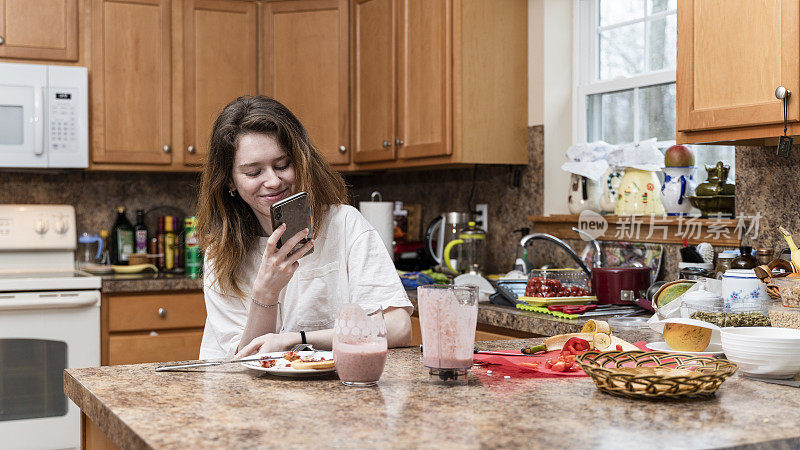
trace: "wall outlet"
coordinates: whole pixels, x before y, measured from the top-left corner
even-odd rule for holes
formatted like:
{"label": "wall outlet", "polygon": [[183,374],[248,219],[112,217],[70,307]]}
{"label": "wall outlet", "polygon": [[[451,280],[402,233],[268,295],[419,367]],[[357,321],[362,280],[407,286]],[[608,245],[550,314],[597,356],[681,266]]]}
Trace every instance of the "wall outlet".
{"label": "wall outlet", "polygon": [[487,232],[488,232],[488,204],[476,204],[475,209],[477,212],[475,216],[475,221],[477,226]]}

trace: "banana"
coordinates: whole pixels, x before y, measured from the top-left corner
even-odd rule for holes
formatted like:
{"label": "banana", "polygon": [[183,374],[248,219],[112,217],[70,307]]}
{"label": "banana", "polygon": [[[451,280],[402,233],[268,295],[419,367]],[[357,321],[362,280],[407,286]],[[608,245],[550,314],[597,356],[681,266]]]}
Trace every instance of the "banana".
{"label": "banana", "polygon": [[583,327],[581,331],[583,333],[598,333],[598,332],[607,334],[611,333],[610,327],[607,322],[603,321],[596,321],[590,318]]}
{"label": "banana", "polygon": [[605,333],[600,332],[594,334],[594,338],[592,342],[593,349],[602,351],[606,350],[611,346],[612,342],[611,336]]}
{"label": "banana", "polygon": [[135,265],[111,265],[112,268],[115,273],[125,274],[129,274],[138,273],[148,269],[151,269],[158,272],[158,268],[152,264],[139,264]]}
{"label": "banana", "polygon": [[788,245],[791,251],[791,262],[794,268],[794,272],[800,272],[800,250],[795,243],[791,234],[786,229],[779,225],[778,229],[782,234]]}

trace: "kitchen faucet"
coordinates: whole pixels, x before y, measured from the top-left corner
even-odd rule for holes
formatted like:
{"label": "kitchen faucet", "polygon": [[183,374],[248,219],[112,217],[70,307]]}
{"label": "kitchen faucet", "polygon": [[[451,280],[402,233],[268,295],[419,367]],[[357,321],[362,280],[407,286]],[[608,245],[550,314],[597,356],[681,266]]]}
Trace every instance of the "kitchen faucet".
{"label": "kitchen faucet", "polygon": [[[539,239],[549,241],[557,245],[567,252],[587,275],[591,277],[591,272],[575,251],[566,243],[562,240],[550,234],[544,233],[533,233],[522,237],[520,243],[523,248],[532,240]],[[595,253],[593,257],[592,267],[602,267],[602,254],[600,244],[591,236],[582,230],[572,227],[573,230],[589,238],[595,248]]]}

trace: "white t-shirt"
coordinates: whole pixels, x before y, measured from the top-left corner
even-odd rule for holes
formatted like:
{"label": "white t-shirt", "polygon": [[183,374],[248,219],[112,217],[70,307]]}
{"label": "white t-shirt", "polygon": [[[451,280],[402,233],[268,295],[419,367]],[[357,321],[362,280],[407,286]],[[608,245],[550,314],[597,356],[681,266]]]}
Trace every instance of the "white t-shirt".
{"label": "white t-shirt", "polygon": [[[309,331],[333,328],[337,307],[340,303],[353,302],[382,308],[401,307],[412,313],[413,309],[390,257],[377,232],[358,210],[348,205],[337,205],[330,208],[315,239],[313,253],[300,259],[298,268],[287,285],[279,294],[278,330],[282,332]],[[222,293],[214,282],[215,278],[213,261],[206,260],[204,267],[204,292],[207,316],[200,352],[200,359],[228,358],[234,355],[244,330],[250,306],[250,292],[266,247],[267,237],[260,237],[257,247],[249,252],[239,275],[240,287],[247,296],[243,298]]]}

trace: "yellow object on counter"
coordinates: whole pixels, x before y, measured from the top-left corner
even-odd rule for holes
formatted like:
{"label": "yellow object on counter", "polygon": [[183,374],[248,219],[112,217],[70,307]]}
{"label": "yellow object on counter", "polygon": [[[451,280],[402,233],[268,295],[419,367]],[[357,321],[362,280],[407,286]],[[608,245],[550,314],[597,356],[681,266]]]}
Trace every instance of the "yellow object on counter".
{"label": "yellow object on counter", "polygon": [[158,268],[152,264],[138,264],[134,265],[112,265],[111,267],[115,273],[128,274],[139,273],[149,269],[151,269],[156,272],[158,272]]}

